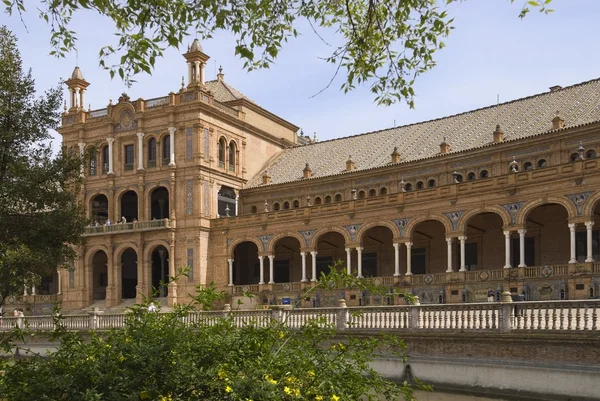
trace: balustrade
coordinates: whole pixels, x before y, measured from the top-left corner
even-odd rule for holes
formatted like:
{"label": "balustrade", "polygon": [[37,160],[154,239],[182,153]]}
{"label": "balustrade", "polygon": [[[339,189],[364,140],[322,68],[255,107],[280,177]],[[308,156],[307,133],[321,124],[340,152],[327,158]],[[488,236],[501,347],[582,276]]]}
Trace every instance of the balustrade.
{"label": "balustrade", "polygon": [[84,235],[104,234],[109,233],[107,234],[129,231],[143,231],[152,230],[170,227],[170,219],[161,219],[159,220],[144,221],[136,222],[132,222],[121,224],[90,226],[85,228]]}

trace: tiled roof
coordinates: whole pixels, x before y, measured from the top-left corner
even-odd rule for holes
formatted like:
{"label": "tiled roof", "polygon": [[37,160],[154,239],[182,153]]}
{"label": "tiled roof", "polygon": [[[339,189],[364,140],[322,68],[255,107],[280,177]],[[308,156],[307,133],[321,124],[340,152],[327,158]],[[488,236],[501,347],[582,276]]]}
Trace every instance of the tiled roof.
{"label": "tiled roof", "polygon": [[600,120],[600,78],[560,89],[500,104],[433,120],[342,138],[319,142],[284,150],[246,184],[247,188],[261,185],[264,169],[268,170],[273,185],[302,179],[302,170],[308,162],[314,177],[323,177],[343,173],[349,154],[356,165],[356,171],[389,165],[394,147],[398,148],[402,162],[424,159],[440,153],[440,143],[445,139],[451,146],[451,152],[461,151],[481,147],[492,142],[494,129],[498,123],[501,127],[506,141],[533,136],[552,129],[552,120],[558,111],[560,116],[565,120],[565,127],[575,126]]}
{"label": "tiled roof", "polygon": [[223,80],[212,80],[210,81],[206,81],[205,84],[210,91],[213,92],[215,99],[216,100],[222,103],[242,99],[242,98],[256,104],[253,100],[244,95],[239,91]]}

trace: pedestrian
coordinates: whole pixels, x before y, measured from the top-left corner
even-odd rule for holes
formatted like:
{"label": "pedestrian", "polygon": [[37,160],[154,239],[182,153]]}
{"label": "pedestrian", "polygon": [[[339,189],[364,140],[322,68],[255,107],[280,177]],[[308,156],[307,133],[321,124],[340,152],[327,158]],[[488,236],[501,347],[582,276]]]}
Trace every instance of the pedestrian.
{"label": "pedestrian", "polygon": [[494,291],[490,289],[489,291],[488,289],[487,300],[489,302],[494,302],[494,299],[495,295]]}
{"label": "pedestrian", "polygon": [[151,302],[148,307],[148,312],[156,312],[157,310],[156,305],[152,302]]}

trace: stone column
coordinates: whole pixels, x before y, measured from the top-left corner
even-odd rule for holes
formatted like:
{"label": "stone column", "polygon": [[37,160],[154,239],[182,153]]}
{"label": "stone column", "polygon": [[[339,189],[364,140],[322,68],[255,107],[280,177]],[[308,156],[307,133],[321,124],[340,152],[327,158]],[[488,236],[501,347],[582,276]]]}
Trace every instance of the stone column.
{"label": "stone column", "polygon": [[525,260],[525,235],[527,231],[526,229],[518,229],[520,244],[520,262],[518,267],[526,267]]}
{"label": "stone column", "polygon": [[108,163],[108,170],[107,174],[114,174],[113,167],[113,148],[114,138],[107,138],[109,152],[108,153],[109,158]]}
{"label": "stone column", "polygon": [[459,271],[463,272],[467,271],[465,263],[465,248],[466,236],[461,236],[459,237],[460,245],[460,267]]}
{"label": "stone column", "polygon": [[312,274],[311,281],[317,281],[316,272],[316,261],[317,251],[311,251],[312,260],[312,264],[311,268],[312,270]]}
{"label": "stone column", "polygon": [[26,284],[24,286],[23,296],[27,296],[29,295],[28,292],[28,288]]}
{"label": "stone column", "polygon": [[170,127],[168,128],[170,135],[169,134],[170,144],[170,159],[169,166],[171,167],[175,167],[175,147],[174,136],[176,131],[176,127]]}
{"label": "stone column", "polygon": [[138,141],[138,166],[137,170],[144,170],[143,163],[143,141],[144,133],[139,132],[141,133],[137,133]]}
{"label": "stone column", "polygon": [[86,89],[82,89],[81,92],[81,103],[80,107],[86,108],[85,107],[85,95]]}
{"label": "stone column", "polygon": [[34,286],[32,286],[31,291],[31,295],[34,296],[36,295],[36,287]]}
{"label": "stone column", "polygon": [[274,259],[275,255],[268,255],[269,261],[269,268],[270,278],[268,283],[270,284],[274,284],[275,283],[274,278]]}
{"label": "stone column", "polygon": [[351,248],[345,248],[346,254],[346,259],[347,274],[350,275],[351,273]]}
{"label": "stone column", "polygon": [[511,268],[511,232],[509,231],[503,231],[505,238],[505,263],[504,268]]}
{"label": "stone column", "polygon": [[407,270],[405,274],[406,275],[412,275],[411,266],[411,254],[412,242],[407,242],[405,243],[407,250]]}
{"label": "stone column", "polygon": [[302,271],[302,277],[301,282],[307,282],[306,265],[306,252],[300,252],[301,257]]}
{"label": "stone column", "polygon": [[451,238],[446,238],[447,246],[447,268],[446,272],[449,273],[453,271],[452,264],[452,248],[453,238],[449,237]]}
{"label": "stone column", "polygon": [[200,82],[200,62],[198,61],[194,61],[195,69],[194,83],[195,82]]}
{"label": "stone column", "polygon": [[591,221],[585,223],[587,234],[587,256],[585,260],[585,262],[594,262],[593,256],[592,241],[592,228],[595,222]]}
{"label": "stone column", "polygon": [[570,232],[570,259],[568,263],[575,263],[577,262],[576,255],[576,224],[574,223],[569,223],[568,225]]}
{"label": "stone column", "polygon": [[61,295],[62,293],[61,273],[61,272],[59,269],[57,272],[57,295]]}
{"label": "stone column", "polygon": [[229,279],[228,287],[229,286],[233,286],[233,265],[234,259],[228,259]]}
{"label": "stone column", "polygon": [[362,270],[362,252],[363,248],[361,247],[356,247],[357,252],[358,264],[358,269],[357,276],[358,278],[362,278],[363,277]]}
{"label": "stone column", "polygon": [[78,108],[81,107],[80,102],[80,88],[75,88],[75,92],[74,107]]}
{"label": "stone column", "polygon": [[259,258],[260,268],[260,272],[259,285],[261,285],[265,284],[264,279],[264,256],[260,255]]}
{"label": "stone column", "polygon": [[400,276],[399,251],[400,244],[399,243],[395,243],[393,244],[394,248],[394,264],[395,268],[394,273],[394,277],[396,277]]}

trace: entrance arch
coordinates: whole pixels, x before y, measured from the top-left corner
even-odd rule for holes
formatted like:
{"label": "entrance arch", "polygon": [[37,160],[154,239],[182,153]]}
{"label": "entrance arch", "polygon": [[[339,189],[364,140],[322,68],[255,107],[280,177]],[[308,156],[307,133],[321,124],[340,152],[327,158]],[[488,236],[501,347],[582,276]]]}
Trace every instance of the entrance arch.
{"label": "entrance arch", "polygon": [[275,258],[274,259],[274,276],[273,280],[275,283],[298,282],[302,280],[302,270],[300,250],[301,246],[299,240],[294,237],[287,236],[279,239],[273,246]]}
{"label": "entrance arch", "polygon": [[362,236],[362,253],[361,257],[362,261],[362,277],[391,276],[394,274],[394,261],[395,253],[393,245],[393,232],[388,226],[375,226],[368,229]]}
{"label": "entrance arch", "polygon": [[135,299],[137,294],[137,286],[138,282],[137,277],[137,254],[135,250],[131,248],[127,248],[121,255],[121,295],[122,299]]}
{"label": "entrance arch", "polygon": [[[465,251],[465,266],[467,270],[487,270],[502,269],[505,262],[505,241],[503,229],[504,222],[501,216],[493,212],[483,212],[470,216],[466,222],[464,228],[466,236]],[[456,242],[453,246],[453,270],[456,270],[460,263],[460,244]]]}
{"label": "entrance arch", "polygon": [[[559,264],[564,264],[568,262],[570,258],[570,231],[568,225],[568,212],[563,205],[554,203],[547,203],[537,206],[529,211],[525,217],[524,225],[527,231],[525,237],[525,264],[529,266]],[[518,240],[513,239],[513,264],[515,267],[519,256],[520,244]],[[585,255],[585,240],[582,240],[583,247],[580,254]],[[585,226],[581,227],[583,237],[585,239]]]}
{"label": "entrance arch", "polygon": [[330,268],[337,260],[345,260],[346,255],[345,250],[345,238],[340,232],[330,231],[322,234],[316,239],[316,249],[317,253],[316,260],[316,267],[312,269],[317,274],[311,279],[316,279],[318,280],[322,273],[326,274],[330,272]]}
{"label": "entrance arch", "polygon": [[[260,264],[258,256],[258,247],[253,241],[245,241],[237,244],[233,252],[233,257],[234,261],[233,268],[233,285],[242,285],[255,284],[259,283],[260,277]],[[266,262],[265,265],[265,276],[268,275],[268,270]]]}
{"label": "entrance arch", "polygon": [[152,190],[150,197],[150,216],[151,220],[164,219],[170,217],[169,210],[169,192],[167,188],[161,186],[156,188]]}
{"label": "entrance arch", "polygon": [[136,192],[132,190],[129,190],[121,195],[120,204],[120,208],[121,216],[118,216],[119,218],[124,217],[128,223],[134,220],[138,220],[138,196]]}
{"label": "entrance arch", "polygon": [[445,234],[445,227],[443,223],[437,220],[427,220],[417,223],[412,229],[412,234],[413,244],[411,250],[411,270],[413,274],[444,273],[447,268],[447,250]]}
{"label": "entrance arch", "polygon": [[100,250],[95,252],[91,259],[92,271],[92,300],[106,300],[106,288],[108,284],[108,259],[107,255],[104,251]]}
{"label": "entrance arch", "polygon": [[166,247],[159,245],[151,252],[151,276],[152,292],[159,297],[166,297],[168,294],[168,287],[166,284],[168,283],[169,261],[169,253]]}
{"label": "entrance arch", "polygon": [[104,225],[108,218],[108,200],[105,194],[98,194],[91,198],[90,203],[90,207],[89,209],[91,213],[90,217],[93,222],[97,222]]}

